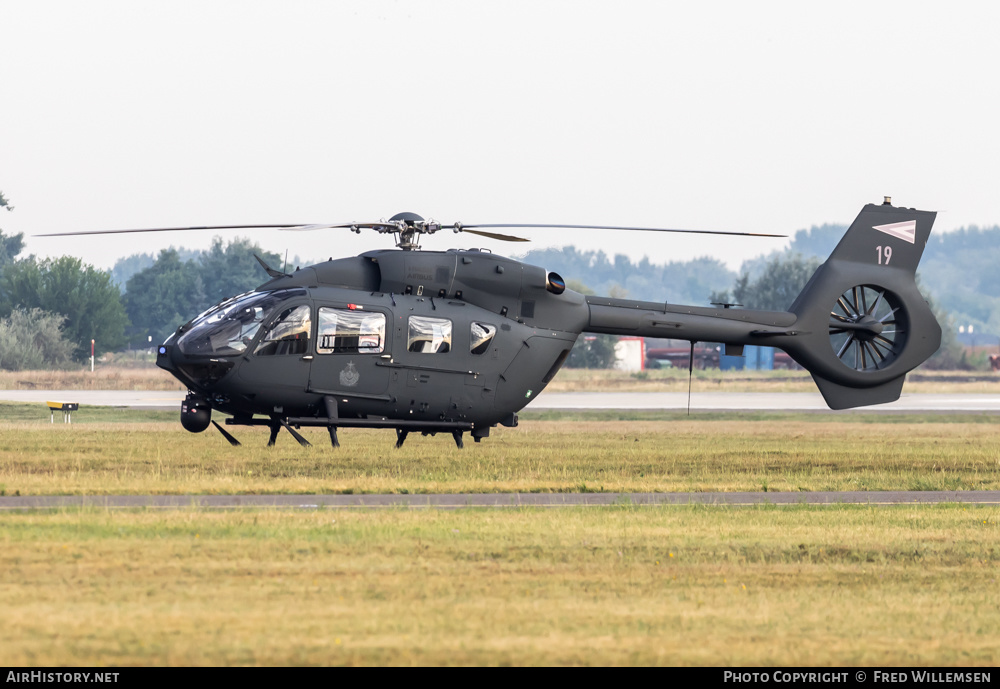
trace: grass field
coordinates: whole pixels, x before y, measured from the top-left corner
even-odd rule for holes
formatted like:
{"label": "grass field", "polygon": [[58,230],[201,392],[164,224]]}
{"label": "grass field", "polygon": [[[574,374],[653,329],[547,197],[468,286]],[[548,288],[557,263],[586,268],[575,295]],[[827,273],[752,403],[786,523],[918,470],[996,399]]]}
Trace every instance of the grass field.
{"label": "grass field", "polygon": [[2,514],[1,665],[403,664],[754,665],[995,665],[1000,658],[1000,547],[997,508],[929,507],[722,508],[712,507],[640,508],[628,506],[567,510],[136,512],[88,510]]}
{"label": "grass field", "polygon": [[897,415],[850,417],[810,414],[658,414],[650,412],[542,413],[513,429],[497,428],[488,440],[457,450],[449,435],[411,438],[398,450],[391,432],[348,429],[341,434],[342,448],[332,450],[324,429],[302,429],[314,447],[302,448],[284,432],[274,448],[266,448],[266,429],[236,429],[245,446],[233,448],[213,429],[192,435],[178,425],[175,412],[100,411],[90,423],[48,424],[48,413],[38,405],[2,404],[0,414],[12,420],[0,425],[0,490],[3,494],[374,493],[753,491],[900,490],[1000,490],[1000,426],[993,415]]}
{"label": "grass field", "polygon": [[[862,665],[993,666],[1000,660],[1000,508],[965,506],[640,507],[624,504],[611,507],[562,509],[143,511],[84,509],[0,512],[0,665],[23,665]],[[993,415],[658,414],[653,412],[529,413],[517,429],[496,429],[491,439],[457,450],[449,436],[412,437],[397,451],[392,433],[345,429],[339,450],[330,449],[324,430],[303,430],[316,446],[302,449],[286,434],[269,450],[263,429],[239,430],[245,447],[232,448],[215,432],[193,435],[180,429],[176,413],[92,408],[74,415],[73,425],[50,424],[44,406],[0,403],[0,492],[7,494],[106,494],[588,491],[1000,489],[1000,426]]]}

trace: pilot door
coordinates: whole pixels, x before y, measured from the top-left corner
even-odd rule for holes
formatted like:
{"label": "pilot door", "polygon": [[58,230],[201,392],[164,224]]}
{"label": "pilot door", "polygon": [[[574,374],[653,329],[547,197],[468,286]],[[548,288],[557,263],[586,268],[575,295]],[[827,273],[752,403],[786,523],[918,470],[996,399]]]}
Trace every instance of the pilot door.
{"label": "pilot door", "polygon": [[390,358],[388,312],[379,309],[352,305],[352,308],[320,306],[317,310],[315,356],[312,362],[309,391],[315,393],[380,399],[387,391],[390,369],[384,365]]}
{"label": "pilot door", "polygon": [[239,376],[248,398],[254,399],[259,390],[267,389],[269,399],[273,398],[276,406],[295,406],[301,404],[309,379],[312,354],[311,340],[312,326],[312,309],[309,303],[283,304],[276,317],[264,326],[263,332],[253,345],[252,351],[248,351],[239,367]]}

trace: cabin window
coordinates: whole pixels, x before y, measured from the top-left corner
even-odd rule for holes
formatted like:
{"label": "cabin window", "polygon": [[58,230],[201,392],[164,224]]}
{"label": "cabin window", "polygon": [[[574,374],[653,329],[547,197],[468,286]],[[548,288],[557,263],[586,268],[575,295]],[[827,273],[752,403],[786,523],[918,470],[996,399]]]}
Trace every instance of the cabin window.
{"label": "cabin window", "polygon": [[496,326],[488,324],[476,322],[472,322],[471,327],[470,350],[472,354],[480,355],[487,352],[497,329]]}
{"label": "cabin window", "polygon": [[428,353],[446,353],[451,349],[452,335],[452,322],[446,319],[418,316],[410,316],[408,322],[408,331],[407,348],[409,352]]}
{"label": "cabin window", "polygon": [[384,352],[386,320],[384,313],[352,310],[321,307],[318,312],[317,354],[342,353],[379,353]]}
{"label": "cabin window", "polygon": [[254,354],[261,356],[274,355],[303,355],[308,352],[311,324],[310,307],[305,304],[285,309],[279,317],[267,330],[258,344]]}

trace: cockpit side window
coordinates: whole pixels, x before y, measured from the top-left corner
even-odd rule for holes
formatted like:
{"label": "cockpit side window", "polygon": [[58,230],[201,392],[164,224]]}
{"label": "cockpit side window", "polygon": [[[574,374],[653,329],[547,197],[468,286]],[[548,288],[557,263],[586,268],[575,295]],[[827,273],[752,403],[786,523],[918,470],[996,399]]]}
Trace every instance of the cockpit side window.
{"label": "cockpit side window", "polygon": [[362,310],[353,310],[321,307],[318,312],[317,354],[344,353],[383,353],[385,345],[386,316],[382,313]]}
{"label": "cockpit side window", "polygon": [[221,302],[181,328],[177,344],[182,353],[189,356],[232,356],[244,353],[260,328],[278,308],[282,302],[293,296],[305,296],[305,290],[295,289],[245,294]]}
{"label": "cockpit side window", "polygon": [[410,316],[408,320],[408,331],[407,348],[409,352],[428,353],[445,353],[451,350],[452,336],[452,322],[447,319],[419,316]]}
{"label": "cockpit side window", "polygon": [[480,355],[488,351],[493,338],[497,330],[496,326],[488,324],[476,322],[471,322],[470,352],[475,355]]}
{"label": "cockpit side window", "polygon": [[256,347],[255,354],[259,356],[278,355],[303,355],[308,353],[311,324],[310,307],[304,304],[285,309],[278,318],[267,330]]}

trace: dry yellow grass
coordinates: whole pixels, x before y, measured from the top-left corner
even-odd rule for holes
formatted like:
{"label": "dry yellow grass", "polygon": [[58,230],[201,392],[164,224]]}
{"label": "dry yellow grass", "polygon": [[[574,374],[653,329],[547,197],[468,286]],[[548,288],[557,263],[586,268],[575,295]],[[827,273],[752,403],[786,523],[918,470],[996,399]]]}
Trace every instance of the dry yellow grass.
{"label": "dry yellow grass", "polygon": [[141,368],[96,366],[93,373],[88,368],[66,371],[22,371],[16,372],[0,370],[0,390],[27,390],[31,389],[52,390],[186,390],[174,377],[164,370],[154,366]]}
{"label": "dry yellow grass", "polygon": [[7,665],[452,665],[902,665],[996,665],[1000,632],[1000,535],[997,508],[927,507],[870,508],[834,506],[823,508],[612,508],[545,511],[407,511],[119,512],[94,510],[4,514],[0,520],[0,549],[5,576],[0,581],[0,664]]}

